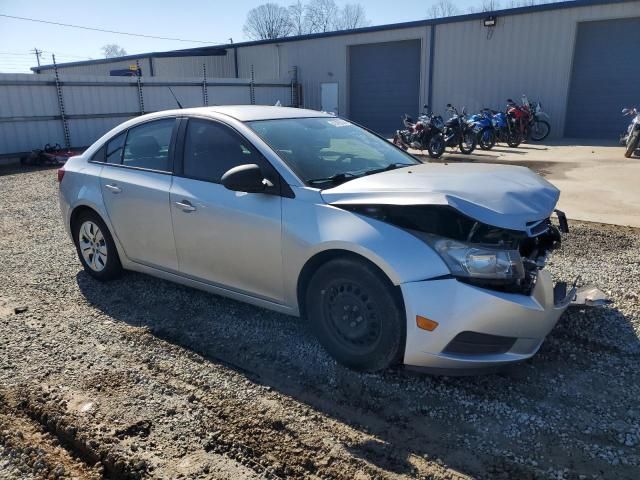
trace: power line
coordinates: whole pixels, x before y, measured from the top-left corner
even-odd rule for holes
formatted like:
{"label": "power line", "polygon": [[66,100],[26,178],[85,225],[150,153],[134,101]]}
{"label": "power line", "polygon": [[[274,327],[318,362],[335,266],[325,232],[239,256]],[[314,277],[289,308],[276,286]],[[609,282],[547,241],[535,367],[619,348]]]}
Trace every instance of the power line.
{"label": "power line", "polygon": [[146,38],[194,43],[211,44],[220,44],[223,42],[212,42],[196,40],[190,40],[177,38],[156,36],[109,30],[91,27],[63,23],[31,18],[0,14],[0,17],[27,21],[54,25],[100,32]]}

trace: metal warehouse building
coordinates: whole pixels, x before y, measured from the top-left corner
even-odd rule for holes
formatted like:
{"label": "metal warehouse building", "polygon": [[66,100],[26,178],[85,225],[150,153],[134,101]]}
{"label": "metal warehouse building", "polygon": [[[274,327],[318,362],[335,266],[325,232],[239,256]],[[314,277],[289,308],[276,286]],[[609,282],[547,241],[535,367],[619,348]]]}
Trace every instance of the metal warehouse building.
{"label": "metal warehouse building", "polygon": [[[437,112],[444,112],[447,102],[474,111],[484,106],[503,109],[508,96],[518,100],[524,92],[533,100],[539,100],[552,119],[552,136],[615,138],[626,122],[620,115],[621,107],[638,103],[640,70],[637,54],[640,43],[640,1],[612,1],[579,0],[566,2],[360,29],[194,49],[129,56],[117,59],[77,62],[58,65],[60,75],[110,75],[111,70],[126,69],[137,62],[144,78],[201,77],[204,63],[208,77],[249,78],[253,69],[256,81],[275,79],[299,83],[300,106],[336,112],[387,135],[398,127],[401,113],[416,114],[426,102]],[[32,69],[37,73],[51,73],[52,65]],[[488,15],[495,16],[495,26],[489,26]]]}

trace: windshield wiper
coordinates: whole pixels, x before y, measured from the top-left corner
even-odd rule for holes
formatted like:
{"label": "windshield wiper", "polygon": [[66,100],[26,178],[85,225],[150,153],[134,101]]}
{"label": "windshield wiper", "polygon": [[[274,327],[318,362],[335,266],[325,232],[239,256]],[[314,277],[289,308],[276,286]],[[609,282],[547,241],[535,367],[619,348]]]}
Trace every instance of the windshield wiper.
{"label": "windshield wiper", "polygon": [[307,184],[313,185],[325,183],[332,183],[336,185],[340,184],[363,175],[363,172],[342,172],[326,177],[307,180]]}
{"label": "windshield wiper", "polygon": [[414,164],[400,163],[391,163],[385,167],[376,169],[369,170],[364,173],[364,175],[370,175],[387,171],[393,170],[399,168],[408,166],[412,166]]}

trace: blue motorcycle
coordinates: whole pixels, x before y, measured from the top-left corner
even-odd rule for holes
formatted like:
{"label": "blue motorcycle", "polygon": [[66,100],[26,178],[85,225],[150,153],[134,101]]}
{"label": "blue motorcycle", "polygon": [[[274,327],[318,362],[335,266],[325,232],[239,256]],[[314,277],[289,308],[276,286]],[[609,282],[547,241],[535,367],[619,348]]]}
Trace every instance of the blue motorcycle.
{"label": "blue motorcycle", "polygon": [[512,116],[503,112],[499,112],[490,110],[485,110],[492,115],[492,121],[496,137],[496,141],[506,143],[510,147],[514,148],[519,146],[522,141],[522,136],[518,131],[515,118]]}
{"label": "blue motorcycle", "polygon": [[478,146],[483,150],[491,150],[496,142],[496,130],[493,123],[493,116],[490,111],[484,109],[479,113],[471,116],[468,121],[472,124],[474,133],[476,134],[477,142]]}

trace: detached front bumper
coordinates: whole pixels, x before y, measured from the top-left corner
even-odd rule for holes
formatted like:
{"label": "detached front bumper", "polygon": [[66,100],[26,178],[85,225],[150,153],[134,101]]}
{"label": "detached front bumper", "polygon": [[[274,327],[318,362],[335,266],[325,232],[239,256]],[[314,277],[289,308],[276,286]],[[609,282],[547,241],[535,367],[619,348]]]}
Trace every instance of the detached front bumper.
{"label": "detached front bumper", "polygon": [[[454,370],[458,373],[493,367],[512,362],[522,361],[534,355],[575,295],[575,288],[568,292],[556,288],[555,297],[561,292],[562,298],[554,298],[554,287],[549,273],[541,270],[531,296],[494,291],[466,284],[453,279],[445,279],[406,283],[401,285],[407,317],[407,336],[404,363],[416,367],[424,367],[437,371]],[[421,330],[416,323],[416,316],[423,316],[439,324],[433,331]]]}

